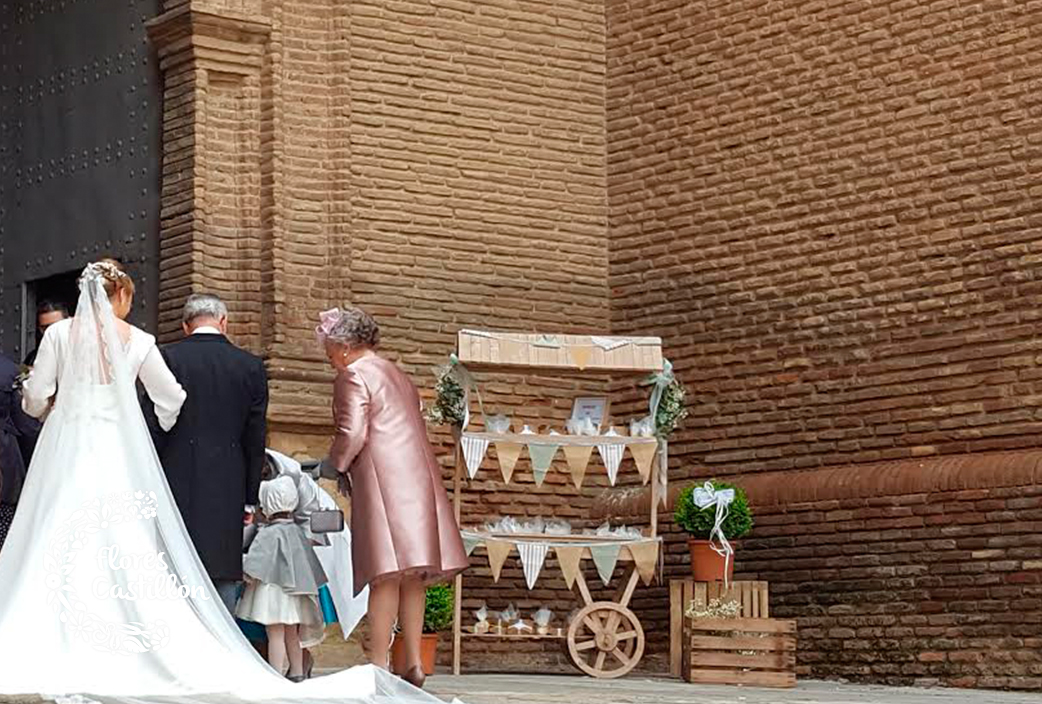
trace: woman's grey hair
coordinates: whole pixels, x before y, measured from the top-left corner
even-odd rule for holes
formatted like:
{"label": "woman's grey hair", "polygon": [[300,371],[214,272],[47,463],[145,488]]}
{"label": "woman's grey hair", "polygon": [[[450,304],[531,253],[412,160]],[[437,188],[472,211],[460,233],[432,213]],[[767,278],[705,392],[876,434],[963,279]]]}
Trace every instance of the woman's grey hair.
{"label": "woman's grey hair", "polygon": [[359,308],[350,307],[339,311],[339,318],[332,326],[326,336],[328,341],[350,347],[365,346],[375,349],[379,345],[380,336],[379,327],[373,318],[367,313]]}
{"label": "woman's grey hair", "polygon": [[182,319],[183,323],[188,324],[200,318],[207,318],[219,321],[227,317],[228,312],[225,304],[218,296],[211,294],[193,294],[187,299],[183,311]]}

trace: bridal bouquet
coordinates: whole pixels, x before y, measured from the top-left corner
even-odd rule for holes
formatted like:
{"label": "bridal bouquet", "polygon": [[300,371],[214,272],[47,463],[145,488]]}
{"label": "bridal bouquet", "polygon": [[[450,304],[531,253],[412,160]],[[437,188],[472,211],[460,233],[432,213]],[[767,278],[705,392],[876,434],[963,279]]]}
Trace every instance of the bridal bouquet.
{"label": "bridal bouquet", "polygon": [[19,373],[14,380],[13,389],[15,391],[21,391],[31,372],[31,368],[25,365],[21,365]]}

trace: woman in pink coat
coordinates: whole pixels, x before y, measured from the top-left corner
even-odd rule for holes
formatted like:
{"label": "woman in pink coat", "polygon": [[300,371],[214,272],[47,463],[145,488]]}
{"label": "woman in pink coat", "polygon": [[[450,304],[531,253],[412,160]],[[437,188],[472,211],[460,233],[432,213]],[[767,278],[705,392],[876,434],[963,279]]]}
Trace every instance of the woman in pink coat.
{"label": "woman in pink coat", "polygon": [[317,332],[337,373],[334,389],[333,411],[336,433],[327,461],[327,469],[335,469],[350,490],[354,589],[369,586],[370,662],[386,668],[396,616],[402,630],[408,667],[403,677],[415,686],[422,686],[424,678],[419,655],[427,584],[446,580],[467,567],[468,562],[451,505],[443,484],[441,470],[428,440],[418,392],[409,378],[393,363],[376,354],[380,334],[374,319],[358,308],[323,312]]}

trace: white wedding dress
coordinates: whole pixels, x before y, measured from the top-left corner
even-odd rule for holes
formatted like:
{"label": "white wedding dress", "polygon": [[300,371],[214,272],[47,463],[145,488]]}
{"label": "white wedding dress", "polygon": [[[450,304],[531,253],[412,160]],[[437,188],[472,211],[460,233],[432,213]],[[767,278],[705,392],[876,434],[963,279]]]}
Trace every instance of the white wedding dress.
{"label": "white wedding dress", "polygon": [[27,411],[47,414],[17,511],[0,560],[0,695],[39,694],[61,701],[141,702],[226,703],[253,701],[432,704],[439,701],[381,670],[366,665],[295,685],[271,669],[246,640],[220,600],[192,546],[154,450],[136,397],[135,378],[140,380],[155,403],[161,424],[174,424],[184,395],[164,364],[151,336],[133,328],[128,341],[122,340],[99,277],[89,266],[83,278],[76,318],[48,329],[25,393]]}

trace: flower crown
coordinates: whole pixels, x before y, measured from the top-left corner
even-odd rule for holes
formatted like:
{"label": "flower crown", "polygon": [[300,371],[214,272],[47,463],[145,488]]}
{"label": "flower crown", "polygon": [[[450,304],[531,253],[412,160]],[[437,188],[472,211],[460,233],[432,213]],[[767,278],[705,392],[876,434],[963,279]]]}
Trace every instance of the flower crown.
{"label": "flower crown", "polygon": [[80,283],[90,283],[99,282],[103,283],[107,280],[112,281],[122,278],[129,278],[126,273],[121,270],[110,262],[94,262],[87,265],[83,271],[80,278]]}

